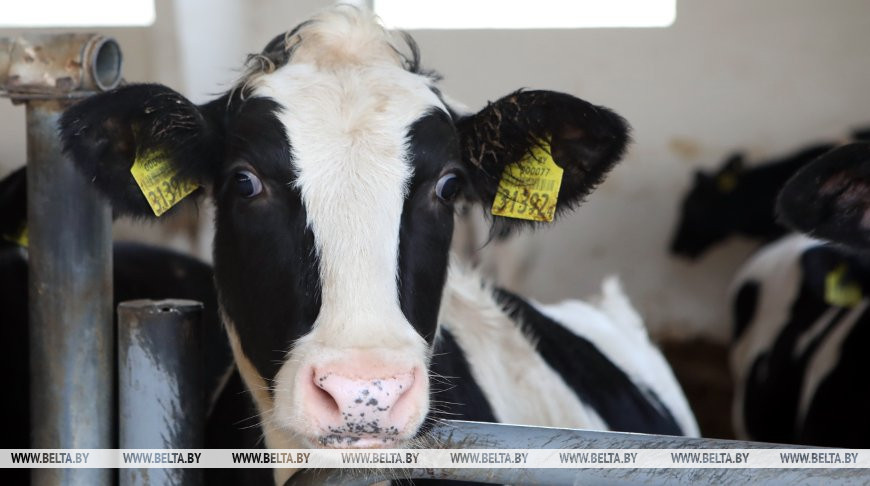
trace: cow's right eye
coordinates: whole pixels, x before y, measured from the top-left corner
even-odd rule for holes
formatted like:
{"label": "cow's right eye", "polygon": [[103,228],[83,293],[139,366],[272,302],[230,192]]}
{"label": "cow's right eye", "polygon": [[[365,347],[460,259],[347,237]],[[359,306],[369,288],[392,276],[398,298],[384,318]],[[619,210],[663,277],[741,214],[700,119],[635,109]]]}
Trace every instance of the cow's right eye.
{"label": "cow's right eye", "polygon": [[235,174],[236,187],[239,195],[246,198],[251,198],[260,194],[263,190],[262,183],[258,177],[249,171],[240,171]]}

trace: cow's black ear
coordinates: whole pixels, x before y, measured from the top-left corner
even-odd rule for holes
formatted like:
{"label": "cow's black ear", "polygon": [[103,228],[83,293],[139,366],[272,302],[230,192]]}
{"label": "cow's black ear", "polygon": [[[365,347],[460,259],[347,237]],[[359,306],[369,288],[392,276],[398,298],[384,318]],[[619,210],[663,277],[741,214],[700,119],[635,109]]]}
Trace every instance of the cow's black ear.
{"label": "cow's black ear", "polygon": [[805,166],[786,183],[778,197],[777,210],[780,220],[787,225],[799,231],[824,239],[865,249],[870,248],[870,143],[858,142],[834,149]]}
{"label": "cow's black ear", "polygon": [[[629,141],[629,126],[623,118],[606,108],[600,107],[566,94],[547,91],[518,91],[490,104],[478,113],[459,119],[456,124],[459,134],[462,157],[470,176],[473,192],[488,213],[500,191],[500,182],[506,173],[505,168],[526,160],[530,155],[548,152],[557,166],[563,170],[556,207],[551,217],[577,205],[602,181],[607,173],[621,158]],[[501,223],[523,222],[527,220],[494,216]]]}
{"label": "cow's black ear", "polygon": [[[211,104],[201,108],[170,88],[156,84],[140,84],[127,86],[89,97],[67,109],[59,121],[64,150],[87,179],[102,193],[107,196],[117,213],[138,216],[153,216],[156,211],[130,172],[134,162],[146,160],[168,164],[175,174],[169,184],[190,187],[194,185],[207,186],[211,184],[223,149],[218,124],[214,122],[208,108]],[[167,197],[163,195],[161,200],[165,204]]]}

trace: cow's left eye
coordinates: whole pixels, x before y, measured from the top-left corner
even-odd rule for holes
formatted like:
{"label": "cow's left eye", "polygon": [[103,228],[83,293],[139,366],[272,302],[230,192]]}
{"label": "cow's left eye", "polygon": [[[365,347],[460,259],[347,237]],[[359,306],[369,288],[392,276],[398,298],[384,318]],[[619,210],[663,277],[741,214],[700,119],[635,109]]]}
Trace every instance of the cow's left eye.
{"label": "cow's left eye", "polygon": [[453,173],[447,173],[438,180],[435,187],[436,196],[444,202],[449,203],[453,201],[459,193],[461,188],[461,182],[459,177]]}
{"label": "cow's left eye", "polygon": [[251,198],[261,193],[263,189],[261,180],[255,175],[249,171],[240,171],[235,174],[235,179],[237,190],[239,195],[246,198]]}

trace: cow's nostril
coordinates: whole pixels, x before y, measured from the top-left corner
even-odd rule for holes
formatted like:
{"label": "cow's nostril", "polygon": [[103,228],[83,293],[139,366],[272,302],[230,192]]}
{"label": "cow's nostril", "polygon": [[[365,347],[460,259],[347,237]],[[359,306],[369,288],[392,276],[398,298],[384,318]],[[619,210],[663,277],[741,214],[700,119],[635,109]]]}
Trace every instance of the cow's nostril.
{"label": "cow's nostril", "polygon": [[340,414],[340,405],[334,396],[322,386],[325,376],[318,376],[316,372],[312,372],[312,380],[314,387],[313,393],[314,397],[313,398],[318,402],[318,406],[322,408],[323,412],[330,415],[336,415]]}

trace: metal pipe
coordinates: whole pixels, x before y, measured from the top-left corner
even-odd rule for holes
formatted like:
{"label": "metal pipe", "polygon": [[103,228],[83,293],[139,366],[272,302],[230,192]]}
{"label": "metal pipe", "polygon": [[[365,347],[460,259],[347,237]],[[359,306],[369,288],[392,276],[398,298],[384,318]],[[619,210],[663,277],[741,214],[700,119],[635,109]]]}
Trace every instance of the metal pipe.
{"label": "metal pipe", "polygon": [[[60,100],[31,100],[26,107],[28,175],[27,179],[29,242],[29,269],[31,446],[35,448],[112,448],[113,380],[111,210],[67,159],[63,158],[56,125],[64,106]],[[31,478],[35,486],[60,485],[109,485],[112,471],[95,469],[33,469]]]}
{"label": "metal pipe", "polygon": [[[649,485],[680,484],[810,484],[826,485],[838,481],[857,484],[869,484],[870,471],[858,469],[637,469],[413,469],[405,477],[416,479],[442,479],[499,484],[528,485],[573,485],[577,484],[616,485],[644,484]],[[792,445],[784,446],[767,443],[582,430],[535,427],[460,421],[446,421],[431,430],[432,448],[459,449],[600,449],[706,449],[727,448],[750,449],[775,447],[800,448]],[[296,474],[286,482],[285,486],[343,485],[348,486],[363,486],[395,478],[398,471],[372,469],[365,471],[338,470],[306,470]]]}
{"label": "metal pipe", "polygon": [[[121,52],[116,40],[94,34],[39,34],[13,38],[0,38],[0,94],[26,105],[28,170],[29,292],[31,446],[37,448],[113,448],[114,376],[112,311],[111,210],[63,155],[57,131],[60,114],[73,99],[116,86],[121,82]],[[34,469],[31,474],[33,486],[66,485],[109,485],[113,475],[111,471],[92,469]]]}
{"label": "metal pipe", "polygon": [[[205,412],[201,389],[200,324],[203,304],[188,300],[137,300],[124,302],[118,305],[119,430],[120,447],[130,449],[197,449],[203,446],[204,422]],[[121,469],[120,474],[120,486],[145,486],[150,484],[196,486],[202,484],[202,469]]]}
{"label": "metal pipe", "polygon": [[95,91],[111,89],[118,86],[121,81],[122,53],[118,44],[114,39],[96,34],[36,34],[13,38],[0,38],[0,90],[5,90],[12,99],[25,99],[64,98],[85,96]]}

